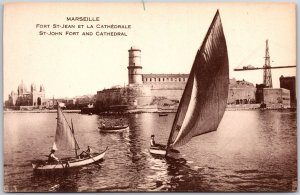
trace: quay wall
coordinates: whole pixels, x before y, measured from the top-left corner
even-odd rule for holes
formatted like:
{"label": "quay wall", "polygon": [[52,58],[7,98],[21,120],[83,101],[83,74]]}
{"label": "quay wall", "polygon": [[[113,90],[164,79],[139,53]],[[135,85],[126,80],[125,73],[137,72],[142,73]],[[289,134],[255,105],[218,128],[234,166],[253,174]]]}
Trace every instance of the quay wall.
{"label": "quay wall", "polygon": [[227,103],[230,104],[252,103],[255,103],[255,100],[256,88],[252,87],[254,88],[229,88],[228,99]]}
{"label": "quay wall", "polygon": [[130,85],[126,87],[122,88],[115,88],[107,89],[100,91],[97,92],[96,100],[95,105],[96,109],[101,110],[99,111],[106,110],[110,110],[111,107],[116,107],[118,106],[123,108],[124,109],[134,109],[138,106],[146,106],[151,105],[152,99],[151,91],[150,88],[146,87],[142,87],[138,85],[134,84],[136,85]]}
{"label": "quay wall", "polygon": [[288,89],[278,88],[264,88],[263,91],[264,103],[266,104],[266,108],[275,108],[273,109],[280,108],[290,108],[291,104],[290,103],[290,92]]}

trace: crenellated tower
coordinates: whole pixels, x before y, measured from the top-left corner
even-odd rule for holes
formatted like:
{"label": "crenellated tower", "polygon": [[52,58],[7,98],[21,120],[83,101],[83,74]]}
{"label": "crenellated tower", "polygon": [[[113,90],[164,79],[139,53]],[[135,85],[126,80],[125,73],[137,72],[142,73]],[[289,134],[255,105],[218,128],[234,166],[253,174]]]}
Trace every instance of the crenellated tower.
{"label": "crenellated tower", "polygon": [[128,84],[143,84],[142,78],[142,74],[141,57],[141,50],[136,47],[133,46],[128,50],[129,54],[129,64],[127,68],[128,68]]}

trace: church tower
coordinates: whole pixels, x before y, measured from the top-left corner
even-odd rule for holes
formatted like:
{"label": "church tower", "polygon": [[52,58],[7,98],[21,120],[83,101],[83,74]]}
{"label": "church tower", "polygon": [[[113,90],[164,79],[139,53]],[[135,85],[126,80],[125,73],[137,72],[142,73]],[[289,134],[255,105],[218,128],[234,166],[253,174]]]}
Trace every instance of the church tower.
{"label": "church tower", "polygon": [[133,46],[128,50],[129,54],[129,64],[127,68],[128,68],[128,84],[143,84],[142,78],[142,74],[141,57],[141,50],[136,47]]}

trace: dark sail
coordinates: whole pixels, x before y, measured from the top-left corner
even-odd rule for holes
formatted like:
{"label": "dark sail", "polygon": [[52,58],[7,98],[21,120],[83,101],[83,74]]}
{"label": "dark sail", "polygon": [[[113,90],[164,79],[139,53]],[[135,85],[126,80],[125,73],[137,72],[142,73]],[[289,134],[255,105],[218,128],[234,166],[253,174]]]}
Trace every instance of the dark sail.
{"label": "dark sail", "polygon": [[229,75],[228,56],[226,42],[223,30],[220,16],[218,11],[217,11],[212,22],[210,27],[202,44],[196,55],[188,80],[179,105],[174,121],[168,143],[168,147],[175,147],[180,146],[189,141],[192,137],[216,130],[223,116],[227,102],[228,95]]}

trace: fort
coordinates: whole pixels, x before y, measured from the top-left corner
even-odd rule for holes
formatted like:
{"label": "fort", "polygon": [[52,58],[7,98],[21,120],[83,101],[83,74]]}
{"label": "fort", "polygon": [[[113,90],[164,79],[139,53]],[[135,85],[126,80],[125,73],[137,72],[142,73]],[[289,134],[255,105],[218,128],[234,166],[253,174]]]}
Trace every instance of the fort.
{"label": "fort", "polygon": [[[97,92],[95,106],[96,110],[100,111],[118,111],[125,110],[135,112],[176,111],[179,102],[186,84],[189,74],[142,74],[141,55],[141,50],[138,48],[133,46],[128,50],[129,54],[129,62],[127,67],[128,71],[128,85],[123,87],[113,87],[109,89],[105,89]],[[233,78],[229,80],[228,108],[234,109],[239,108],[253,109],[262,107],[271,108],[289,108],[291,104],[290,91],[296,87],[292,85],[293,81],[286,81],[285,77],[281,76],[281,82],[283,86],[286,82],[285,87],[276,89],[272,88],[266,88],[262,85],[255,85],[244,80],[240,81]]]}

